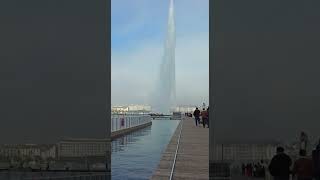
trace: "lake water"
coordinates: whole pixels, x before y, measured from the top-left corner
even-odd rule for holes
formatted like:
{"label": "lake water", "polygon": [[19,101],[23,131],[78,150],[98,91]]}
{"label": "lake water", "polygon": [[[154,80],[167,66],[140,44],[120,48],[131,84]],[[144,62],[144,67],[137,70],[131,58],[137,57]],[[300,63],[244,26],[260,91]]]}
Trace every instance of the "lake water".
{"label": "lake water", "polygon": [[112,160],[111,165],[112,169],[111,172],[112,180],[120,180],[125,179],[138,180],[149,179],[158,166],[160,160],[164,151],[180,121],[172,120],[152,120],[152,126],[145,128],[127,135],[123,137],[117,139],[112,142]]}

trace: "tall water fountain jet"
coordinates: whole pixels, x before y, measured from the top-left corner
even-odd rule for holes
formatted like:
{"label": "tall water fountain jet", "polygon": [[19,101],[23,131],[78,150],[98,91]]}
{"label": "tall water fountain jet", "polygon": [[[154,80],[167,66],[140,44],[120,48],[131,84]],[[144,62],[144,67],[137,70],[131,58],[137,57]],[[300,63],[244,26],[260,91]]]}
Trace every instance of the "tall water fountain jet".
{"label": "tall water fountain jet", "polygon": [[164,113],[168,113],[170,112],[170,108],[175,107],[176,103],[176,96],[175,69],[175,48],[176,44],[175,29],[174,6],[173,0],[170,0],[167,35],[165,44],[163,57],[162,62],[160,69],[160,74],[157,91],[157,95],[154,107],[154,110],[158,112]]}

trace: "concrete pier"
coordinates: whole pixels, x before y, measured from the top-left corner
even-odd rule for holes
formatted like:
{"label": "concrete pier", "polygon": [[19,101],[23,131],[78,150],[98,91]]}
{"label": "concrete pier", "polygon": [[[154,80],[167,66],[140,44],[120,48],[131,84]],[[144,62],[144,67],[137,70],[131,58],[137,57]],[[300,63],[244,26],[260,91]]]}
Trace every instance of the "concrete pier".
{"label": "concrete pier", "polygon": [[112,140],[118,137],[123,136],[134,131],[147,127],[147,126],[151,126],[152,124],[152,122],[150,122],[140,125],[124,129],[119,130],[114,132],[111,132],[111,140]]}
{"label": "concrete pier", "polygon": [[209,178],[209,128],[203,128],[202,125],[197,127],[195,125],[194,119],[189,117],[183,117],[172,138],[163,154],[157,169],[151,178],[153,180],[168,180],[170,176],[172,167],[174,160],[178,140],[181,126],[182,126],[179,148],[177,153],[175,166],[172,179],[177,180],[208,180]]}

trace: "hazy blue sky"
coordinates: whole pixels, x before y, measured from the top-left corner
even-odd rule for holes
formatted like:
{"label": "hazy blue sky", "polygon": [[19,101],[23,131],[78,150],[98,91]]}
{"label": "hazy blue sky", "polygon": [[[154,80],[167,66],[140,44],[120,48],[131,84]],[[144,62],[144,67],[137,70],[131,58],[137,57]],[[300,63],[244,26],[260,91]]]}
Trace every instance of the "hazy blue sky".
{"label": "hazy blue sky", "polygon": [[[166,34],[169,0],[112,0],[112,100],[112,104],[149,103],[151,94],[155,92],[154,85],[159,72],[159,67],[161,60]],[[208,65],[209,61],[209,13],[208,0],[175,0],[176,24],[176,78],[177,104],[201,104],[203,101],[208,102],[209,87],[209,69]]]}

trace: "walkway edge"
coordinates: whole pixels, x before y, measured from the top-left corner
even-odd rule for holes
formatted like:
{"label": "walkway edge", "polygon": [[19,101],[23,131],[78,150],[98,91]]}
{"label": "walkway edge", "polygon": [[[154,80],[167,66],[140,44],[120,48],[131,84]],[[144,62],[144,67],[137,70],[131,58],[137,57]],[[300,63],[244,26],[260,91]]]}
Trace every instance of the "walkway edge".
{"label": "walkway edge", "polygon": [[130,133],[137,130],[142,129],[144,128],[152,125],[152,121],[150,122],[149,122],[145,124],[140,125],[133,127],[129,128],[116,131],[111,133],[111,140],[115,139]]}
{"label": "walkway edge", "polygon": [[[153,180],[170,180],[170,178],[177,180],[209,180],[209,128],[205,128],[201,126],[195,126],[194,119],[189,117],[183,117],[183,120],[179,124],[166,149],[163,153],[157,168],[154,172],[151,178]],[[179,140],[179,147],[177,145]]]}
{"label": "walkway edge", "polygon": [[180,123],[178,124],[182,124],[180,126],[180,130],[178,140],[175,154],[174,159],[172,166],[172,167],[169,180],[172,180],[173,175],[176,161],[177,156],[179,148],[180,141],[183,125],[183,120],[184,122],[183,118],[182,118]]}

